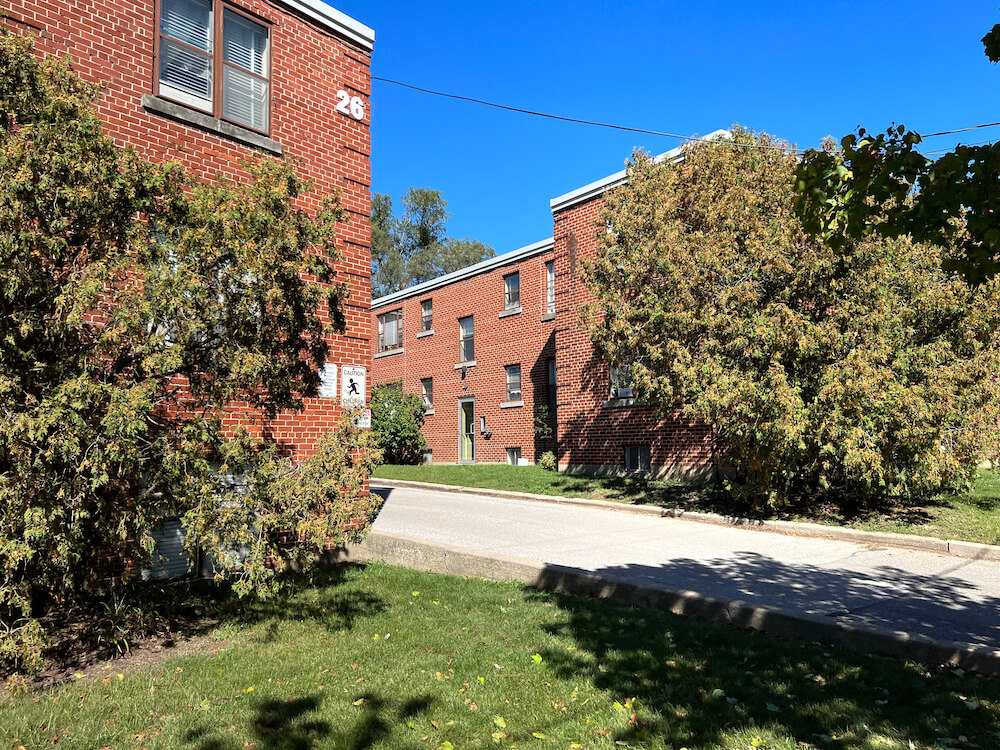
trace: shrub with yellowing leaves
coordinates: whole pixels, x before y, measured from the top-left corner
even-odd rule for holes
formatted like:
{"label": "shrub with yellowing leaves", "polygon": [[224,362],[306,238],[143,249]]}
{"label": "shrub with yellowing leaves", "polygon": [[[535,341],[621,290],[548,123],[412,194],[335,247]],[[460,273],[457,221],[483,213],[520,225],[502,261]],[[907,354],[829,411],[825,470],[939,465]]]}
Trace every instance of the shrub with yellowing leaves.
{"label": "shrub with yellowing leaves", "polygon": [[893,496],[909,501],[966,485],[983,457],[997,450],[1000,284],[994,280],[975,287],[941,267],[953,249],[899,240],[866,239],[834,251],[805,235],[793,209],[795,157],[786,145],[768,136],[734,128],[731,141],[691,144],[679,163],[660,163],[639,152],[630,160],[627,184],[608,194],[598,256],[585,270],[585,281],[597,300],[586,312],[595,346],[608,362],[627,364],[642,397],[665,413],[679,412],[716,426],[722,463],[733,470],[732,489],[759,506],[779,506],[792,500],[818,498],[853,504]]}

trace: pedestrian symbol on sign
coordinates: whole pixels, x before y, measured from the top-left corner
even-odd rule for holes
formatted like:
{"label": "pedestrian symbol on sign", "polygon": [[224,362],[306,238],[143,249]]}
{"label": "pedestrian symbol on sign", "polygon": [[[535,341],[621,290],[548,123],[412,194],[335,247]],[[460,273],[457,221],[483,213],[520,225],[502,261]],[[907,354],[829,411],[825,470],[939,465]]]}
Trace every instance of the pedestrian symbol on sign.
{"label": "pedestrian symbol on sign", "polygon": [[341,369],[341,404],[346,408],[359,408],[365,406],[366,388],[366,368],[358,366],[343,365]]}

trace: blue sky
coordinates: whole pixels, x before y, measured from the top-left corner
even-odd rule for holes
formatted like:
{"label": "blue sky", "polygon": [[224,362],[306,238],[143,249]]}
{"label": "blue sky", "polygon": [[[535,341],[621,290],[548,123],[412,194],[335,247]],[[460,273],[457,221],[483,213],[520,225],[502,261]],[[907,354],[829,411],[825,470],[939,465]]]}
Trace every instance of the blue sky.
{"label": "blue sky", "polygon": [[[1000,70],[986,59],[979,40],[1000,18],[997,2],[911,0],[895,2],[732,2],[721,0],[595,2],[591,0],[507,3],[334,0],[332,5],[376,30],[372,74],[427,88],[565,116],[687,135],[702,134],[737,123],[774,134],[802,147],[816,146],[825,135],[840,137],[861,124],[873,131],[895,122],[926,133],[1000,120]],[[552,235],[549,199],[617,171],[636,147],[658,154],[679,145],[677,140],[548,120],[437,97],[374,80],[372,98],[373,191],[391,194],[395,206],[408,186],[441,189],[450,206],[449,234],[487,241],[501,254]],[[1000,127],[925,140],[926,151],[1000,138]]]}

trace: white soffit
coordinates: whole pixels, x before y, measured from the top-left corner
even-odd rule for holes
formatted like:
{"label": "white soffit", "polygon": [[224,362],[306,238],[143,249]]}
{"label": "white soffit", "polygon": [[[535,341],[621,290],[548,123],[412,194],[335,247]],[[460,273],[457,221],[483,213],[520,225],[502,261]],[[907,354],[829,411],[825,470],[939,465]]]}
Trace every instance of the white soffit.
{"label": "white soffit", "polygon": [[396,303],[413,296],[419,295],[455,282],[517,262],[552,249],[555,245],[552,237],[524,247],[487,259],[437,278],[417,284],[379,298],[372,300],[371,309]]}
{"label": "white soffit", "polygon": [[[553,214],[573,206],[590,200],[613,188],[625,183],[627,178],[627,170],[622,170],[618,172],[550,200],[550,207]],[[683,157],[684,145],[656,156],[653,160],[657,162],[670,161],[678,161]],[[720,129],[702,137],[692,140],[703,141],[726,140],[732,137],[729,130]]]}
{"label": "white soffit", "polygon": [[375,38],[375,31],[369,27],[350,17],[321,0],[279,0],[282,4],[297,11],[325,28],[353,41],[369,51],[373,50]]}

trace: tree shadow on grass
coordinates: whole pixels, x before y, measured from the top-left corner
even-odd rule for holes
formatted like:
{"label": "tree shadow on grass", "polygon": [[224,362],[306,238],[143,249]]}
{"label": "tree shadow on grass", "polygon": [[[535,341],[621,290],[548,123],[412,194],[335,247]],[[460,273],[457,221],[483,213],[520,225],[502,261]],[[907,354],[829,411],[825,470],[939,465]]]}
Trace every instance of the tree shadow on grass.
{"label": "tree shadow on grass", "polygon": [[[322,697],[317,695],[304,695],[282,700],[263,701],[258,704],[253,722],[253,749],[258,750],[311,750],[317,746],[333,747],[346,750],[366,750],[377,746],[391,734],[393,727],[406,722],[428,711],[435,701],[422,695],[406,700],[385,697],[375,692],[365,692],[357,702],[359,717],[347,726],[335,727],[321,714]],[[221,730],[200,725],[187,730],[187,742],[198,750],[246,750],[247,746],[239,744]]]}
{"label": "tree shadow on grass", "polygon": [[[352,563],[316,571],[310,576],[298,574],[290,576],[278,596],[268,601],[234,601],[225,620],[245,626],[263,624],[263,628],[257,637],[262,642],[272,642],[278,638],[280,626],[284,622],[309,620],[318,623],[331,632],[351,630],[358,619],[374,616],[386,610],[389,605],[385,600],[369,591],[356,588],[341,588],[365,567]],[[309,592],[323,592],[321,596],[309,597]]]}
{"label": "tree shadow on grass", "polygon": [[[663,606],[638,609],[604,603],[565,594],[536,593],[527,596],[557,603],[565,617],[542,627],[551,634],[573,639],[574,650],[554,648],[540,651],[546,665],[563,679],[589,681],[621,702],[629,724],[611,737],[618,742],[697,748],[728,746],[750,747],[759,734],[766,746],[787,736],[807,747],[870,747],[892,737],[905,748],[910,739],[920,747],[941,745],[940,738],[966,736],[967,747],[997,747],[1000,742],[1000,681],[934,670],[890,658],[861,654],[702,623],[670,613]],[[768,577],[774,585],[805,582],[806,593],[822,596],[827,583],[819,573],[781,567],[765,558],[727,565],[724,560],[705,565],[686,560],[673,567],[673,573],[692,588],[708,579],[737,575],[742,583],[754,583]],[[951,605],[996,610],[1000,601],[979,602],[963,595],[956,582],[946,579],[934,584],[934,595],[951,599]],[[902,588],[914,584],[888,572],[868,586],[860,576],[853,584],[856,594],[871,593],[889,577]],[[600,573],[660,575],[662,571],[629,566]],[[547,585],[557,585],[560,572],[553,570]]]}
{"label": "tree shadow on grass", "polygon": [[[254,720],[254,747],[258,750],[310,750],[316,746],[315,741],[328,737],[332,731],[329,722],[320,718],[319,711],[322,700],[319,696],[305,695],[284,700],[271,700],[258,703]],[[231,750],[238,747],[237,743],[218,729],[200,725],[190,728],[186,734],[187,742],[200,750]]]}

